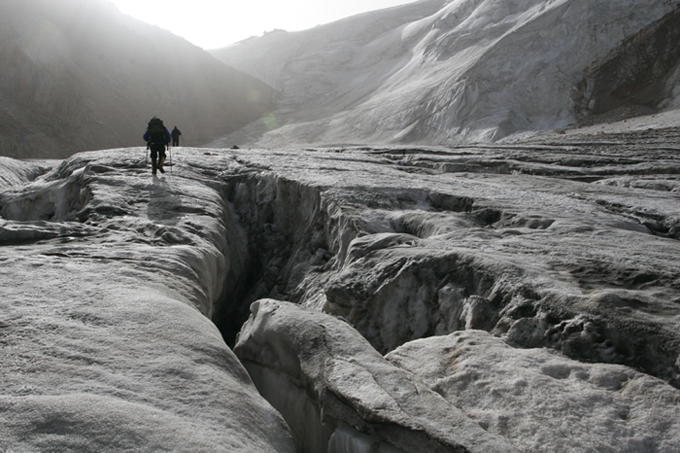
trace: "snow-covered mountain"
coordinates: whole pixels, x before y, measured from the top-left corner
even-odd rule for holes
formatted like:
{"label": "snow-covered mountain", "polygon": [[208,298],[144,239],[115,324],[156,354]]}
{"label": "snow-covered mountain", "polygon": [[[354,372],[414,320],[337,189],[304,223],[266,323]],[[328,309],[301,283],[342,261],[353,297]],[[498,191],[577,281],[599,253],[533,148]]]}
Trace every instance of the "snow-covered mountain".
{"label": "snow-covered mountain", "polygon": [[171,127],[176,124],[183,132],[187,144],[202,144],[255,119],[271,108],[274,91],[259,80],[224,65],[203,50],[170,33],[123,15],[109,2],[102,0],[7,0],[0,3],[0,154],[15,157],[66,157],[77,151],[139,145],[147,122],[154,115],[161,117]]}
{"label": "snow-covered mountain", "polygon": [[645,113],[679,105],[680,81],[680,2],[676,0],[423,0],[414,3],[364,14],[301,32],[277,31],[212,52],[218,59],[261,79],[282,93],[277,110],[264,122],[259,122],[214,144],[246,143],[268,147],[318,144],[357,143],[401,143],[454,144],[469,141],[491,142],[521,131],[563,128],[587,120]]}

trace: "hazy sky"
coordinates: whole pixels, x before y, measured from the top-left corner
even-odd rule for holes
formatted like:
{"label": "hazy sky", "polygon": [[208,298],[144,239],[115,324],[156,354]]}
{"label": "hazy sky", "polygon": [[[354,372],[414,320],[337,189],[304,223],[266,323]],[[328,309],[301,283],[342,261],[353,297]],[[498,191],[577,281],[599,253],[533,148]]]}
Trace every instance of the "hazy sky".
{"label": "hazy sky", "polygon": [[156,25],[186,39],[196,45],[208,49],[223,47],[251,36],[261,36],[263,32],[278,29],[293,31],[306,29],[359,13],[412,2],[416,0],[224,0],[108,0],[116,5],[121,12],[150,24]]}

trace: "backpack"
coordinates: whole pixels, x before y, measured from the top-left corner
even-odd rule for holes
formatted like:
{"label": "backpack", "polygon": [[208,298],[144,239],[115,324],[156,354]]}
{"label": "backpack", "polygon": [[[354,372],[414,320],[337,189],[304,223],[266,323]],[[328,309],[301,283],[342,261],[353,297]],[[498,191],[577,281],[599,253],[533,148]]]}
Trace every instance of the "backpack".
{"label": "backpack", "polygon": [[150,143],[156,143],[165,142],[166,140],[163,123],[161,119],[154,117],[149,121],[148,126],[148,137]]}

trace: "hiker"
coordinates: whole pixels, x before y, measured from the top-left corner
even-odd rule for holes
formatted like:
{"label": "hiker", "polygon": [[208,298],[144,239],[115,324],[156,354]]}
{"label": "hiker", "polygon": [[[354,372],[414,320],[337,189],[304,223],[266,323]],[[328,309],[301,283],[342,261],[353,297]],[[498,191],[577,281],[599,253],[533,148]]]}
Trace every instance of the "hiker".
{"label": "hiker", "polygon": [[172,146],[174,147],[179,146],[179,140],[181,135],[182,135],[177,126],[174,126],[174,128],[171,133],[172,141]]}
{"label": "hiker", "polygon": [[150,149],[152,162],[152,173],[156,176],[157,169],[164,173],[163,165],[166,157],[165,150],[167,145],[170,143],[171,137],[169,132],[160,119],[154,116],[149,122],[147,130],[143,137],[147,144],[147,149]]}

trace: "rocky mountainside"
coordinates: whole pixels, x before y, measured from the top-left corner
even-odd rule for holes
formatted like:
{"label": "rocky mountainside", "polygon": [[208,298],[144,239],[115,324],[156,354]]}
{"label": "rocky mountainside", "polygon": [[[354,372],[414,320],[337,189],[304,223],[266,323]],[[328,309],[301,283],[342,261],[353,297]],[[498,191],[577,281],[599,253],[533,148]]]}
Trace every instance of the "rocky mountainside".
{"label": "rocky mountainside", "polygon": [[490,142],[525,131],[557,129],[586,122],[596,122],[679,107],[680,81],[680,3],[676,0],[517,0],[422,0],[414,3],[360,15],[305,31],[290,33],[278,31],[212,52],[217,58],[261,79],[282,92],[278,108],[265,126],[261,122],[214,143],[221,146],[241,142],[267,147],[307,145],[412,143],[419,144],[457,144],[463,142]]}
{"label": "rocky mountainside", "polygon": [[271,109],[274,92],[262,82],[224,65],[201,49],[170,33],[125,16],[105,0],[7,0],[0,5],[0,154],[15,157],[65,157],[77,151],[139,145],[148,120],[155,115],[164,119],[169,126],[177,125],[183,132],[187,144],[200,145],[252,121]]}
{"label": "rocky mountainside", "polygon": [[677,128],[622,133],[608,130],[570,131],[516,143],[457,147],[370,147],[284,150],[179,148],[165,174],[153,178],[141,148],[79,153],[64,161],[36,163],[0,158],[0,451],[125,451],[398,453],[447,452],[676,452],[680,441],[680,132]]}

